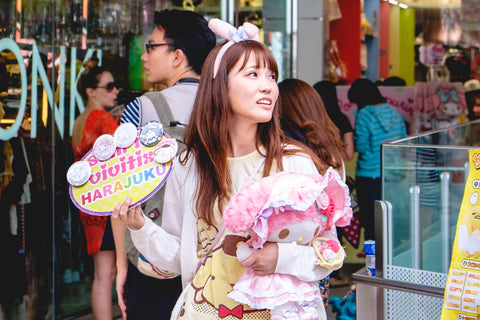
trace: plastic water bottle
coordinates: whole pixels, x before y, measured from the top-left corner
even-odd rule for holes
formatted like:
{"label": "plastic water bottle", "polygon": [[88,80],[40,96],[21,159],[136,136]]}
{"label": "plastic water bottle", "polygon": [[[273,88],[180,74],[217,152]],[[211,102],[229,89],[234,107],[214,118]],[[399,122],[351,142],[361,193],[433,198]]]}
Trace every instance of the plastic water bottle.
{"label": "plastic water bottle", "polygon": [[366,265],[367,273],[372,276],[375,276],[375,241],[373,240],[366,240],[364,243],[364,251],[366,255]]}

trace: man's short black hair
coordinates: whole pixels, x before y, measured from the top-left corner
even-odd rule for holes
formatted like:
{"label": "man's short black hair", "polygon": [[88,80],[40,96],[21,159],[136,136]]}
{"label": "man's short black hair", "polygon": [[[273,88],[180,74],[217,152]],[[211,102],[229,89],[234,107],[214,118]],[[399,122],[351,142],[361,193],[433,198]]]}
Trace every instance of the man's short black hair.
{"label": "man's short black hair", "polygon": [[164,38],[171,40],[173,48],[182,50],[186,56],[189,63],[196,73],[201,74],[203,64],[209,52],[216,44],[216,38],[214,33],[209,29],[208,24],[204,17],[199,14],[192,11],[188,11],[173,9],[164,9],[166,10],[156,11],[154,15],[154,24],[164,30]]}

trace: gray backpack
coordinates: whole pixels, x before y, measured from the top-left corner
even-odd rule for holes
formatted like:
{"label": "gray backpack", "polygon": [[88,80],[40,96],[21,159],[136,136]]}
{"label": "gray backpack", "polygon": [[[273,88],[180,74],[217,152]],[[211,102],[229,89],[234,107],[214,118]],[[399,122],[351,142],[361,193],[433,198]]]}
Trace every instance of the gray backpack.
{"label": "gray backpack", "polygon": [[[175,125],[173,116],[168,103],[164,96],[161,92],[147,92],[145,94],[153,103],[165,131],[170,137],[176,139],[179,147],[178,149],[178,153],[185,149],[184,138],[185,127]],[[147,261],[138,251],[133,244],[130,236],[130,232],[126,232],[125,244],[128,258],[132,263],[136,265],[138,270],[145,275],[161,279],[175,278],[177,274],[167,272],[159,269]],[[162,212],[165,188],[163,186],[157,193],[145,202],[142,205],[143,212],[155,223],[159,225],[161,224]]]}

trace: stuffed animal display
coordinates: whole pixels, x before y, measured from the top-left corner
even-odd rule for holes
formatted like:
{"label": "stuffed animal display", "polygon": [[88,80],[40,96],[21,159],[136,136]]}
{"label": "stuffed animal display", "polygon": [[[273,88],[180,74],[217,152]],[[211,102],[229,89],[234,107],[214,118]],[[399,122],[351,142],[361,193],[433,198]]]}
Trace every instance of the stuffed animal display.
{"label": "stuffed animal display", "polygon": [[[288,172],[279,172],[249,185],[244,188],[231,199],[223,215],[225,227],[233,232],[247,231],[251,238],[245,243],[241,243],[237,249],[237,258],[242,261],[249,257],[253,251],[263,247],[265,242],[290,243],[312,246],[317,256],[317,264],[332,271],[341,267],[346,254],[336,238],[332,239],[327,237],[336,226],[343,227],[349,225],[352,215],[348,187],[333,168],[329,168],[324,176],[317,174],[310,175]],[[271,319],[318,319],[317,304],[321,298],[317,281],[304,281],[292,275],[276,273],[260,276],[256,275],[252,269],[247,267],[227,297],[257,309],[271,309]]]}

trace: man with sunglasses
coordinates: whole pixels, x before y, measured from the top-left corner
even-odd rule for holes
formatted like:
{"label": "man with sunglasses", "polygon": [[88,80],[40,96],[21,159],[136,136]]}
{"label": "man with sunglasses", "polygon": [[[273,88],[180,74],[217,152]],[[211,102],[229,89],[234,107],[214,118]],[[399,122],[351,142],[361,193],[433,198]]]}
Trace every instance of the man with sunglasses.
{"label": "man with sunglasses", "polygon": [[[188,122],[197,91],[199,78],[204,61],[210,51],[216,45],[216,37],[208,27],[207,21],[200,15],[192,11],[172,10],[165,9],[154,14],[155,27],[146,45],[146,51],[141,57],[148,82],[168,87],[160,92],[148,92],[127,105],[121,117],[120,123],[131,122],[139,128],[150,121],[158,121],[162,123],[166,132],[182,143],[184,127]],[[170,319],[170,313],[182,289],[180,276],[164,274],[165,278],[147,276],[138,263],[140,257],[131,240],[129,232],[124,225],[116,219],[112,219],[117,255],[117,279],[116,284],[119,304],[124,318],[131,319]],[[157,223],[161,222],[161,212],[163,204],[163,189],[158,194],[145,203],[143,209],[145,213]]]}
{"label": "man with sunglasses", "polygon": [[[145,53],[141,56],[144,66],[144,70],[149,83],[163,85],[169,88],[161,91],[171,109],[174,118],[181,124],[185,124],[188,120],[196,93],[198,81],[204,61],[210,51],[216,45],[216,37],[208,27],[207,22],[201,15],[191,11],[171,10],[166,9],[159,12],[155,12],[154,19],[156,26],[151,34],[147,44]],[[161,121],[152,103],[143,96],[128,105],[122,115],[121,122],[129,122],[139,126],[150,121]],[[178,98],[184,100],[179,103]]]}

